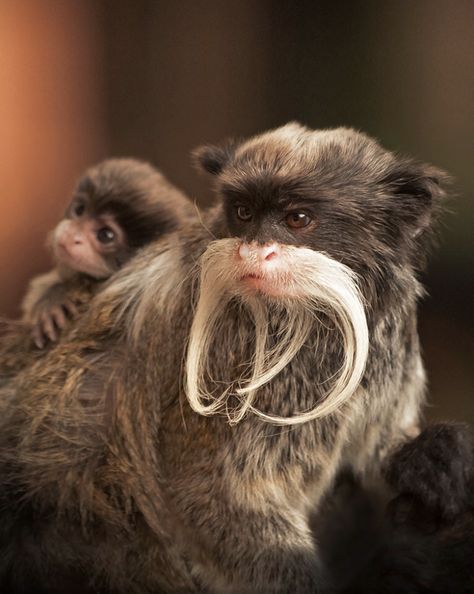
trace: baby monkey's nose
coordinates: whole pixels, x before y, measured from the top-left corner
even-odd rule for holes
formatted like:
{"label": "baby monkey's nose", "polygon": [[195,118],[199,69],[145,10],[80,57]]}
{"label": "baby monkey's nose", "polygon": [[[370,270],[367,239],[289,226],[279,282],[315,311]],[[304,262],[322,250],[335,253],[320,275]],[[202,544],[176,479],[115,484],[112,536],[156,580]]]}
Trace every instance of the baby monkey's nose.
{"label": "baby monkey's nose", "polygon": [[255,261],[262,262],[269,261],[278,256],[279,250],[277,244],[275,243],[260,245],[255,242],[243,243],[239,246],[238,252],[241,259],[246,260],[251,259]]}

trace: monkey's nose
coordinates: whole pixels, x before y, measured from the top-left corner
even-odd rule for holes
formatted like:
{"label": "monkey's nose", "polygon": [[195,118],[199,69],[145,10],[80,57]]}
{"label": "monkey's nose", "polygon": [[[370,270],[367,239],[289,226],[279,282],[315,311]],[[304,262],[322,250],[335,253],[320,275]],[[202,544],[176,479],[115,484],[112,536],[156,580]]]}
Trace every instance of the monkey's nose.
{"label": "monkey's nose", "polygon": [[278,248],[276,244],[272,242],[272,244],[261,246],[257,246],[257,255],[261,261],[269,261],[277,257],[278,253]]}
{"label": "monkey's nose", "polygon": [[261,262],[269,261],[273,259],[278,256],[278,246],[274,243],[262,245],[253,242],[250,244],[246,243],[242,243],[239,247],[238,253],[241,259],[245,260],[252,259]]}

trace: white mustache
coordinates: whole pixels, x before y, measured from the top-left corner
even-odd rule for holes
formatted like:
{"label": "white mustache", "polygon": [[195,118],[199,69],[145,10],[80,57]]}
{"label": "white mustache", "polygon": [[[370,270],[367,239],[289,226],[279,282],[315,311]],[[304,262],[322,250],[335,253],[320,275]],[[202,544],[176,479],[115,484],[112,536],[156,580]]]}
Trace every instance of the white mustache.
{"label": "white mustache", "polygon": [[[283,245],[278,246],[282,263],[281,272],[273,273],[269,280],[279,293],[266,295],[248,288],[240,279],[249,272],[236,256],[241,241],[233,239],[213,241],[201,258],[200,293],[190,333],[186,362],[185,391],[191,407],[199,414],[210,415],[225,412],[232,424],[238,423],[249,411],[268,422],[279,425],[289,425],[302,423],[329,415],[338,410],[356,390],[363,376],[369,345],[367,324],[361,296],[356,281],[356,276],[349,268],[326,255],[309,249]],[[334,376],[326,380],[330,387],[319,403],[313,408],[288,417],[266,414],[252,405],[258,389],[274,379],[296,355],[317,326],[317,314],[322,312],[330,317],[336,327],[343,349],[343,364]],[[212,342],[226,322],[226,307],[236,295],[252,316],[254,323],[254,355],[248,363],[251,370],[250,379],[238,378],[223,388],[219,395],[211,394],[206,387],[209,351]],[[269,347],[269,319],[284,312],[276,346]],[[233,410],[228,410],[227,401],[235,383],[246,382],[233,392],[240,400],[240,406]],[[319,364],[317,346],[314,353],[315,365]]]}

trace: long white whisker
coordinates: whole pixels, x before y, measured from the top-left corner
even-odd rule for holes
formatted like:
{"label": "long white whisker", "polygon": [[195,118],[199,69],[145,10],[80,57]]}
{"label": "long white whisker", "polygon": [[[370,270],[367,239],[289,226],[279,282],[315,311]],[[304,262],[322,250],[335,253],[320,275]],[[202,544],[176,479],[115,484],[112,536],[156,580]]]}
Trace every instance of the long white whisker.
{"label": "long white whisker", "polygon": [[[201,281],[199,298],[191,330],[186,365],[186,393],[192,408],[201,414],[214,414],[224,411],[232,424],[240,422],[249,411],[266,421],[278,425],[292,425],[323,417],[338,411],[359,386],[364,370],[368,352],[368,332],[364,309],[354,273],[347,267],[324,254],[304,248],[282,246],[283,255],[291,265],[291,273],[285,273],[282,297],[245,293],[239,280],[242,276],[241,264],[236,257],[237,240],[219,240],[211,243],[201,260]],[[328,335],[333,329],[336,348],[328,351],[342,353],[341,367],[314,387],[317,404],[312,408],[286,418],[260,411],[255,404],[259,389],[275,379],[296,356],[304,345],[313,344],[315,364],[320,364],[326,355]],[[206,386],[210,379],[209,358],[213,342],[226,327],[226,306],[234,298],[240,299],[241,304],[253,320],[253,327],[243,326],[240,341],[244,345],[246,340],[253,344],[253,354],[250,361],[236,361],[232,368],[242,368],[246,377],[234,377],[218,390],[219,378],[212,382],[214,387],[211,392]],[[232,392],[238,399],[240,404],[231,408],[227,399]],[[322,395],[317,393],[323,385],[328,386]],[[331,324],[318,318],[322,312]],[[269,319],[273,320],[271,334],[269,327]]]}

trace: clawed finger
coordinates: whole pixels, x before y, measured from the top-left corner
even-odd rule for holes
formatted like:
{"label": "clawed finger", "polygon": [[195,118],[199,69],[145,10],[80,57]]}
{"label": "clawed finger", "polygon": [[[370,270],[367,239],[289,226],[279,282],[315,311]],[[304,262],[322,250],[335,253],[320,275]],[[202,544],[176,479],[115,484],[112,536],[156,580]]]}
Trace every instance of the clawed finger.
{"label": "clawed finger", "polygon": [[49,314],[55,324],[56,328],[61,329],[67,324],[67,320],[65,312],[62,306],[56,306],[50,309]]}
{"label": "clawed finger", "polygon": [[77,318],[78,314],[79,314],[78,305],[80,305],[80,303],[77,304],[71,300],[66,300],[62,305],[62,309],[67,315],[73,319]]}
{"label": "clawed finger", "polygon": [[41,324],[43,332],[46,336],[50,340],[54,342],[57,340],[58,336],[53,317],[48,313],[46,313],[41,316]]}
{"label": "clawed finger", "polygon": [[33,327],[32,334],[33,339],[35,344],[39,349],[43,349],[45,345],[45,341],[42,330],[41,326],[38,324]]}

